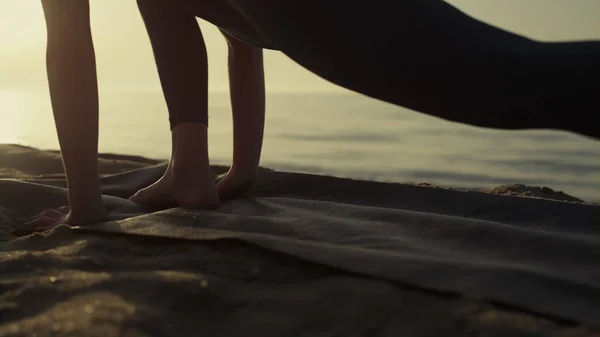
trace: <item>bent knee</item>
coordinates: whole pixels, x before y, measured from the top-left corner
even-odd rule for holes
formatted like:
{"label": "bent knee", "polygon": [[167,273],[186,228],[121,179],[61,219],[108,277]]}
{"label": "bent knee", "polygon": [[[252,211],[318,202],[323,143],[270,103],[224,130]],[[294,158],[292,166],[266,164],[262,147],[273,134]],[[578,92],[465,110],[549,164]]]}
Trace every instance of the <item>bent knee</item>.
{"label": "bent knee", "polygon": [[143,14],[150,13],[160,13],[164,14],[175,11],[176,6],[178,8],[182,6],[178,4],[177,5],[173,4],[170,0],[136,0],[139,11]]}

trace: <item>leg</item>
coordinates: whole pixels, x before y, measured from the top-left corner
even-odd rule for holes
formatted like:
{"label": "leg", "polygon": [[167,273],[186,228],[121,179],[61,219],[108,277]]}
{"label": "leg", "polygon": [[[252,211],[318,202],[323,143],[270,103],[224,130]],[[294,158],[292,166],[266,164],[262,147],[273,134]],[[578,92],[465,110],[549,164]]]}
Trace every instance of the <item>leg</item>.
{"label": "leg", "polygon": [[362,0],[344,1],[290,0],[283,2],[276,0],[227,0],[239,11],[270,41],[280,50],[303,66],[329,81],[372,97],[452,121],[485,127],[507,129],[546,128],[566,130],[600,139],[600,128],[594,127],[593,112],[598,110],[596,93],[600,91],[600,42],[560,43],[541,43],[496,28],[474,19],[441,0],[397,1],[376,1]]}
{"label": "leg", "polygon": [[208,107],[208,71],[206,51],[203,38],[195,17],[184,4],[173,5],[167,0],[138,0],[138,6],[143,18],[149,35],[166,101],[168,106],[172,135],[172,156],[164,176],[154,184],[136,193],[131,199],[139,203],[215,208],[219,202],[209,165],[207,137]]}

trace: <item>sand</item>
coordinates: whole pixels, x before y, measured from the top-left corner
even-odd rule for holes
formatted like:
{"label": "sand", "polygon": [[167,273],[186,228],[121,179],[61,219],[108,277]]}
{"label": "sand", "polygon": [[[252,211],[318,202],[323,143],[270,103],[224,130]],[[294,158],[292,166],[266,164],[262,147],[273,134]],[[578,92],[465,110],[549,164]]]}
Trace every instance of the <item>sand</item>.
{"label": "sand", "polygon": [[[59,154],[15,145],[0,145],[1,317],[0,336],[420,336],[600,336],[599,326],[590,315],[595,312],[598,272],[592,264],[598,253],[598,207],[548,189],[514,185],[485,192],[452,190],[426,185],[386,184],[264,170],[250,197],[226,203],[219,211],[171,210],[148,210],[121,199],[160,176],[165,166],[158,161],[130,156],[102,155],[100,159],[103,187],[111,214],[121,220],[99,225],[87,230],[62,226],[44,233],[17,236],[19,225],[44,209],[63,205],[67,199]],[[556,290],[544,296],[522,296],[518,289],[551,289]],[[507,287],[516,282],[510,275],[520,275],[518,287]],[[449,230],[429,226],[433,223],[447,225]],[[442,252],[454,259],[439,262]],[[528,269],[513,266],[530,261]],[[507,249],[492,246],[493,238]],[[356,224],[368,226],[349,233]],[[215,167],[216,174],[227,168]],[[521,242],[505,242],[516,237]],[[539,263],[539,271],[530,266]]]}

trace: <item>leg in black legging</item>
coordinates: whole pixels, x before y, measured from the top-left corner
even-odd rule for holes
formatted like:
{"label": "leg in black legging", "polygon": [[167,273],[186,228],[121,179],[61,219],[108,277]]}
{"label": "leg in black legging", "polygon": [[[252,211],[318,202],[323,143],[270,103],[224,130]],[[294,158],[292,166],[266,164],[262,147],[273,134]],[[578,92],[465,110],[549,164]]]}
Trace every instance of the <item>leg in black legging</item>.
{"label": "leg in black legging", "polygon": [[203,37],[193,12],[179,0],[176,6],[169,0],[137,0],[138,7],[143,18],[151,43],[168,109],[171,128],[180,123],[189,122],[196,122],[208,125],[208,76],[207,53]]}
{"label": "leg in black legging", "polygon": [[332,82],[372,97],[445,119],[477,126],[504,129],[546,128],[566,130],[600,139],[600,129],[594,122],[598,106],[597,94],[600,90],[600,42],[541,43],[496,28],[474,19],[441,0],[408,0],[386,1],[356,0],[337,1],[327,0],[227,0],[239,11],[276,47],[307,69]]}
{"label": "leg in black legging", "polygon": [[220,201],[211,171],[208,153],[208,72],[206,49],[202,35],[193,12],[188,9],[184,0],[138,0],[138,6],[143,17],[151,42],[168,108],[171,127],[172,150],[170,160],[162,177],[151,185],[140,190],[129,198],[136,203],[172,207],[176,206],[213,209],[218,207]]}

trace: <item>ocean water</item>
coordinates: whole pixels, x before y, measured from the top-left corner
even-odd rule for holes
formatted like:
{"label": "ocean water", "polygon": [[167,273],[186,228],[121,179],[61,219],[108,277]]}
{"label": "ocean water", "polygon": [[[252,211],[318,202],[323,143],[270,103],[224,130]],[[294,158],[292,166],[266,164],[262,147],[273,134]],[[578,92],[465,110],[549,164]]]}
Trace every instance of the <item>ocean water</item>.
{"label": "ocean water", "polygon": [[[564,132],[544,130],[532,131],[501,131],[476,128],[445,121],[354,94],[270,93],[267,97],[267,119],[264,148],[261,165],[275,169],[390,182],[426,182],[446,187],[473,188],[488,188],[506,184],[519,183],[550,187],[589,201],[598,202],[600,198],[600,142]],[[156,158],[168,158],[170,151],[170,138],[166,107],[160,92],[101,92],[100,151],[138,155]],[[16,143],[46,149],[59,149],[48,94],[43,92],[0,91],[0,143]],[[230,103],[226,93],[216,93],[210,95],[210,152],[212,163],[227,164],[231,161],[232,144]]]}

